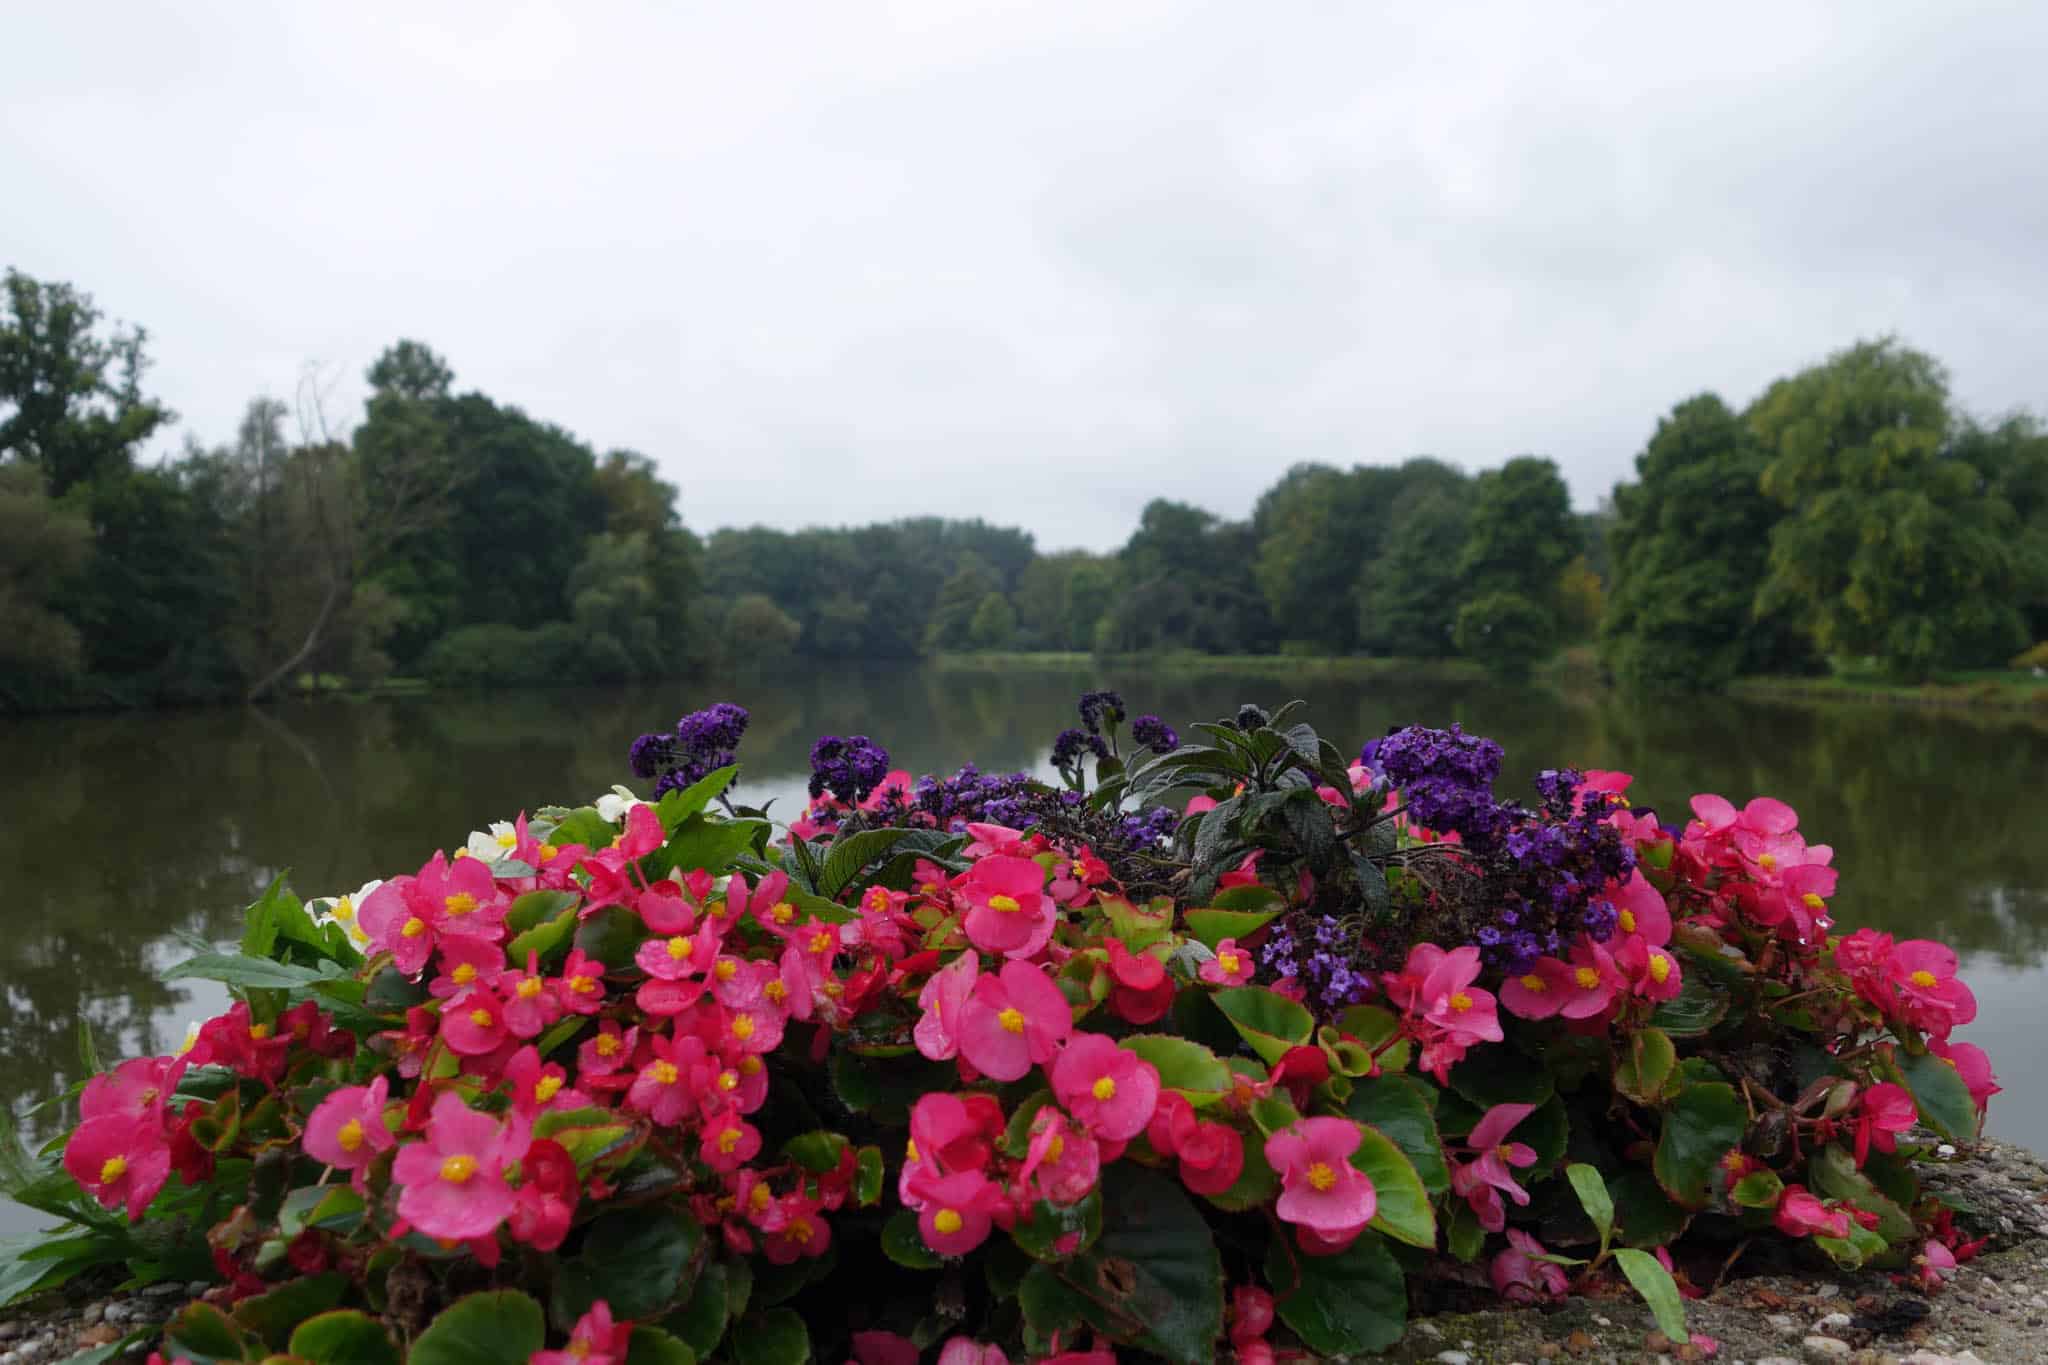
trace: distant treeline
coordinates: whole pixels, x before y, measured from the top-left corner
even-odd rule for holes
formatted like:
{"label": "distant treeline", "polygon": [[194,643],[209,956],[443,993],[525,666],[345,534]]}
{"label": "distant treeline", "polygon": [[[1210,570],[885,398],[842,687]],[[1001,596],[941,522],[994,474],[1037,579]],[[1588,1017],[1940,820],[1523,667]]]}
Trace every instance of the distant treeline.
{"label": "distant treeline", "polygon": [[1263,493],[1244,522],[1159,498],[1118,551],[1041,553],[1025,530],[927,517],[847,529],[721,529],[702,542],[682,525],[677,492],[635,451],[597,452],[571,434],[479,393],[457,393],[449,365],[421,343],[401,340],[374,362],[361,414],[330,413],[312,376],[290,401],[252,399],[233,441],[144,465],[138,454],[175,416],[145,392],[146,334],[106,324],[86,294],[9,271],[0,326],[0,709],[153,704],[272,695],[314,680],[362,685],[398,675],[458,686],[621,681],[791,660],[904,659],[939,650],[1465,655],[1514,677],[1569,643],[1595,640],[1612,672],[1629,683],[1710,688],[1740,674],[1818,671],[1831,661],[1908,677],[2000,664],[2048,634],[2048,436],[2026,415],[1987,425],[1954,412],[1939,364],[1889,341],[1861,344],[1774,385],[1742,413],[1709,394],[1686,400],[1659,422],[1630,482],[1593,514],[1575,514],[1554,462],[1525,455],[1473,476],[1429,457],[1391,465],[1296,465]]}

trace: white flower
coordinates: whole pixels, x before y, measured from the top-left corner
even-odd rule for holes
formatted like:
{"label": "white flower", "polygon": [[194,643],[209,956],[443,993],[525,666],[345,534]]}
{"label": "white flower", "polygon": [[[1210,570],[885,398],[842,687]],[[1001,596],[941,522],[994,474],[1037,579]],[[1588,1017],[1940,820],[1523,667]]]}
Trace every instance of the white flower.
{"label": "white flower", "polygon": [[494,862],[510,856],[517,843],[517,832],[513,823],[504,821],[491,822],[488,831],[472,831],[468,837],[464,851],[469,855],[487,863]]}
{"label": "white flower", "polygon": [[618,823],[633,806],[647,804],[629,789],[623,786],[614,786],[610,791],[596,798],[594,804],[600,816],[608,822]]}
{"label": "white flower", "polygon": [[358,913],[364,900],[383,884],[382,879],[372,879],[353,892],[331,897],[315,898],[306,904],[318,924],[341,924],[351,940],[359,946],[368,943],[368,935],[360,926]]}

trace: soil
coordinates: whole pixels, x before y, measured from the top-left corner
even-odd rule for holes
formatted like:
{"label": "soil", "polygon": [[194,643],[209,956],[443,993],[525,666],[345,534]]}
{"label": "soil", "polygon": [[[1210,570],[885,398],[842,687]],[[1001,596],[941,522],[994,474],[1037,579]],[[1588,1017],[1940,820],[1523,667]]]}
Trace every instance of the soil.
{"label": "soil", "polygon": [[[1812,1361],[1847,1365],[1977,1365],[2001,1365],[2048,1360],[2048,1164],[2023,1149],[1991,1140],[1955,1158],[1922,1167],[1924,1183],[1958,1207],[1957,1225],[1989,1242],[1937,1292],[1898,1285],[1885,1272],[1841,1273],[1803,1264],[1799,1270],[1743,1275],[1740,1265],[1713,1294],[1686,1303],[1690,1331],[1711,1340],[1711,1356],[1694,1342],[1674,1344],[1657,1332],[1647,1308],[1633,1297],[1575,1298],[1544,1308],[1500,1308],[1419,1318],[1386,1359],[1418,1365],[1604,1365],[1608,1362],[1713,1360],[1714,1365],[1804,1365]],[[85,1280],[0,1311],[0,1365],[46,1365],[164,1322],[207,1285],[159,1285],[133,1292],[110,1292],[112,1280]],[[138,1360],[150,1347],[140,1341],[129,1349]]]}

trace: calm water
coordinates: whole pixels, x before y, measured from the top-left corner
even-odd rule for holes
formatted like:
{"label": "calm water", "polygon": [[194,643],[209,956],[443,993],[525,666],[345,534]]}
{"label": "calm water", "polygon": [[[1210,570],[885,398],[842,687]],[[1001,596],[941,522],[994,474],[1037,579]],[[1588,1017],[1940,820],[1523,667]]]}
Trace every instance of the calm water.
{"label": "calm water", "polygon": [[[1834,844],[1843,878],[1834,909],[1844,924],[1947,940],[1959,950],[1983,1008],[1968,1036],[1989,1050],[2007,1093],[1993,1101],[1991,1130],[2048,1151],[2048,1051],[2039,1044],[2048,930],[2048,733],[2012,716],[1940,714],[1876,707],[1574,700],[1472,687],[1067,675],[958,675],[911,669],[643,690],[305,704],[270,709],[0,720],[0,865],[8,869],[0,946],[0,1099],[17,1110],[78,1078],[75,1025],[86,1018],[106,1058],[167,1050],[222,1001],[208,986],[159,984],[153,969],[186,955],[176,932],[226,940],[238,935],[241,908],[281,869],[303,897],[334,893],[417,865],[491,819],[550,802],[587,800],[628,776],[622,758],[630,738],[714,699],[741,700],[755,715],[744,749],[746,799],[799,796],[811,740],[822,732],[871,734],[912,771],[1039,766],[1081,687],[1105,681],[1177,725],[1231,713],[1240,701],[1307,697],[1317,728],[1346,748],[1399,722],[1462,723],[1507,747],[1506,787],[1553,763],[1634,771],[1638,800],[1679,812],[1692,791],[1776,795],[1797,807],[1810,839]],[[0,1204],[0,1238],[28,1227],[24,1211]]]}

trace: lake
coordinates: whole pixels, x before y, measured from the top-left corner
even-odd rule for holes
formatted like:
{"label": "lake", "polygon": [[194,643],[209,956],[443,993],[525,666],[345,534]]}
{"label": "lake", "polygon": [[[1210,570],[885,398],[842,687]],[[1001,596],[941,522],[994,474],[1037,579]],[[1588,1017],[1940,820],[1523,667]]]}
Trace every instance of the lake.
{"label": "lake", "polygon": [[[1990,1131],[2048,1151],[2048,1050],[2039,1046],[2048,917],[2048,733],[2019,716],[1864,706],[1579,697],[1469,685],[1042,672],[988,673],[880,667],[648,689],[319,701],[268,708],[0,719],[0,864],[10,868],[0,951],[0,1098],[16,1111],[80,1078],[76,1029],[83,1018],[106,1060],[168,1050],[225,998],[208,985],[159,983],[154,972],[189,952],[179,935],[226,941],[239,935],[241,909],[282,869],[303,897],[350,891],[368,878],[413,870],[434,850],[526,807],[588,800],[629,776],[623,756],[633,736],[717,699],[751,708],[740,798],[789,814],[801,796],[810,742],[820,733],[867,733],[911,771],[1039,768],[1083,687],[1106,684],[1178,726],[1231,714],[1240,702],[1307,698],[1315,726],[1346,750],[1398,723],[1462,724],[1505,745],[1504,792],[1523,791],[1536,769],[1567,764],[1635,772],[1634,802],[1680,815],[1693,791],[1774,795],[1796,806],[1809,839],[1835,846],[1842,885],[1832,905],[1842,925],[1945,940],[1960,952],[1981,1016],[1963,1035],[1988,1049],[2006,1092],[1992,1101]],[[0,1238],[32,1227],[27,1211],[0,1204]]]}

